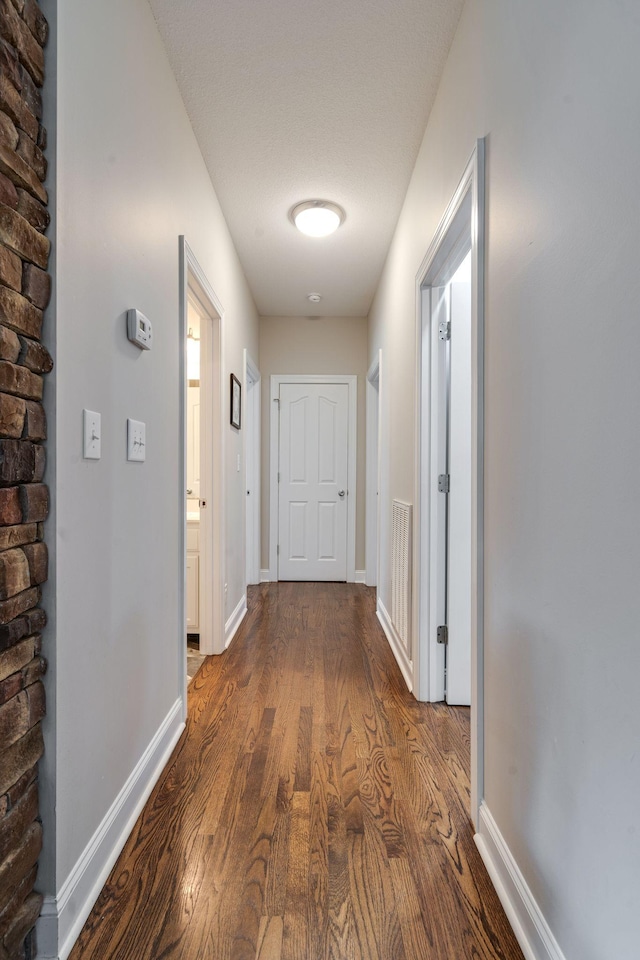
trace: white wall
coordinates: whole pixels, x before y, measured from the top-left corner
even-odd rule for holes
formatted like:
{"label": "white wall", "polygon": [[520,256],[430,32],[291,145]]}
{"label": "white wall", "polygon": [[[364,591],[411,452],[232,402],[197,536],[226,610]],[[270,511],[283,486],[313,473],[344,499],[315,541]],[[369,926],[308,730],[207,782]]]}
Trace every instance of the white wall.
{"label": "white wall", "polygon": [[269,566],[270,442],[270,375],[275,374],[354,374],[358,376],[357,406],[356,563],[356,570],[363,571],[365,566],[365,487],[366,473],[365,442],[366,438],[365,415],[367,360],[367,318],[261,317],[260,322],[260,366],[262,386],[261,464],[262,483],[261,490],[261,565],[264,570]]}
{"label": "white wall", "polygon": [[478,137],[487,135],[487,211],[485,553],[486,802],[567,960],[630,960],[637,956],[640,844],[637,819],[640,790],[640,721],[636,706],[639,675],[640,461],[637,421],[640,408],[640,346],[638,257],[640,116],[640,9],[632,2],[469,0],[457,33],[370,317],[369,361],[384,350],[383,464],[382,599],[390,601],[389,519],[392,496],[414,501],[415,275]]}
{"label": "white wall", "polygon": [[[243,348],[259,353],[256,312],[146,0],[64,0],[57,4],[57,48],[49,50],[49,68],[58,86],[56,216],[56,396],[50,410],[57,443],[55,489],[55,536],[49,527],[55,561],[55,592],[48,597],[58,622],[47,653],[56,679],[57,708],[48,720],[47,751],[57,758],[57,770],[45,767],[46,831],[40,885],[48,896],[59,893],[102,820],[182,692],[180,687],[179,558],[179,437],[178,236],[183,233],[223,306],[225,384],[231,371],[241,375]],[[241,435],[228,426],[228,392],[225,388],[227,617],[244,594],[244,476],[235,469],[236,453],[242,453]],[[150,354],[139,351],[125,337],[125,311],[132,306],[141,309],[154,323],[154,345]],[[83,406],[102,414],[102,459],[96,463],[82,460],[81,429]],[[146,464],[125,461],[126,417],[144,420],[147,426]],[[70,903],[64,929],[84,904]],[[49,1],[45,13],[55,20],[55,7]]]}

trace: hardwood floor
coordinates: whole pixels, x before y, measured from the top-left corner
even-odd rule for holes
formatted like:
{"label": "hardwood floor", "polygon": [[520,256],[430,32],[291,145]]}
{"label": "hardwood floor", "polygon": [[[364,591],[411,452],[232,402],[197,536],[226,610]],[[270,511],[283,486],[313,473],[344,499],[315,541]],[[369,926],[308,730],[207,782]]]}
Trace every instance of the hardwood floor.
{"label": "hardwood floor", "polygon": [[249,614],[231,648],[223,656],[207,659],[189,688],[189,724],[96,904],[71,955],[71,960],[175,960],[522,960],[521,953],[475,847],[469,816],[469,717],[467,709],[418,704],[408,693],[375,616],[373,591],[360,585],[279,583],[252,588]]}

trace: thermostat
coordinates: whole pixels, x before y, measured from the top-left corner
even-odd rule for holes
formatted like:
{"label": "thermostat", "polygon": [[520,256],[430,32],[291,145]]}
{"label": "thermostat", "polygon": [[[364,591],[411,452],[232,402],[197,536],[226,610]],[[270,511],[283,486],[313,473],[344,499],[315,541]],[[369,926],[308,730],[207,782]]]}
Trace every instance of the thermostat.
{"label": "thermostat", "polygon": [[152,324],[141,312],[135,309],[129,309],[127,312],[127,331],[128,339],[137,345],[141,349],[147,350],[151,349],[153,336],[152,333]]}

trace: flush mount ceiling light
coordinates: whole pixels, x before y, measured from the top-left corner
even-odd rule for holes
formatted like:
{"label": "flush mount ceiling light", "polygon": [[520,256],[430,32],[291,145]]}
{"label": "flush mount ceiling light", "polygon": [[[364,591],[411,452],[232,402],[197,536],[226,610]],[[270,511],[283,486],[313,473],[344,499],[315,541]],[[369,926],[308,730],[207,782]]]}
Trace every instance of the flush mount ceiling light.
{"label": "flush mount ceiling light", "polygon": [[318,303],[320,302],[322,298],[320,294],[318,293],[311,293],[307,295],[307,299],[313,303]]}
{"label": "flush mount ceiling light", "polygon": [[309,200],[295,205],[290,212],[290,218],[300,232],[313,237],[325,237],[336,231],[345,219],[345,212],[341,207],[334,203],[322,200]]}

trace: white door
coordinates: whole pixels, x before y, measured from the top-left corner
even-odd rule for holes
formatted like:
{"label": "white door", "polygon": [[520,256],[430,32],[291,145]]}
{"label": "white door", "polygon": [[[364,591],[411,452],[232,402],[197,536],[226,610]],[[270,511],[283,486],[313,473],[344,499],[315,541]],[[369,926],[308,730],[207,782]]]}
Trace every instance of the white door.
{"label": "white door", "polygon": [[446,699],[449,704],[469,705],[471,692],[471,506],[472,494],[471,471],[472,460],[471,439],[471,270],[470,253],[451,280],[450,296],[449,443],[449,471],[447,603],[448,642],[446,651],[447,671]]}
{"label": "white door", "polygon": [[279,397],[280,419],[279,442],[278,578],[282,580],[333,581],[347,581],[347,508],[349,388],[347,384],[297,383],[281,383]]}

